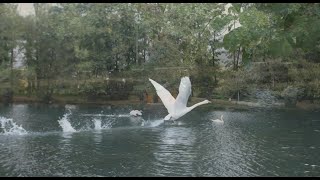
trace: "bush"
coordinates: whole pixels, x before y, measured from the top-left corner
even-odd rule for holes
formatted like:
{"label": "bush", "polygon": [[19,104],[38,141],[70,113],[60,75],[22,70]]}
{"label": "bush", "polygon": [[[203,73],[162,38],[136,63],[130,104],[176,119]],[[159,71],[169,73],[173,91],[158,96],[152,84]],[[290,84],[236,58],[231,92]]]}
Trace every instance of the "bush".
{"label": "bush", "polygon": [[9,88],[7,88],[7,90],[6,88],[2,94],[2,98],[1,98],[4,104],[12,103],[13,99],[13,90]]}
{"label": "bush", "polygon": [[284,99],[286,107],[287,106],[295,106],[297,101],[298,101],[298,96],[303,93],[302,92],[301,89],[297,88],[298,87],[289,86],[285,89],[284,89],[282,93],[281,94],[281,95]]}
{"label": "bush", "polygon": [[38,91],[37,93],[37,97],[41,100],[41,102],[45,103],[49,103],[53,100],[52,95],[53,94],[52,90],[50,91],[49,92],[45,86],[44,87],[43,89]]}
{"label": "bush", "polygon": [[111,81],[89,81],[79,86],[79,93],[84,95],[90,100],[102,99],[107,100],[124,100],[128,99],[129,95],[129,94],[133,89],[133,84],[130,82],[125,82],[113,80],[109,80]]}

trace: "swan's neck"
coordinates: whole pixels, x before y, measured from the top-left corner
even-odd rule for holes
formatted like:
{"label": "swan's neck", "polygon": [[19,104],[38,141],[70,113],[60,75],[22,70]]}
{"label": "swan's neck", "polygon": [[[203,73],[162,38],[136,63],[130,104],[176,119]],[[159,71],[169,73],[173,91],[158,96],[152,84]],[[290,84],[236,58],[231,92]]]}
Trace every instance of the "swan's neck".
{"label": "swan's neck", "polygon": [[189,107],[188,110],[190,111],[198,106],[203,105],[208,103],[208,101],[204,100],[204,101],[197,103]]}
{"label": "swan's neck", "polygon": [[221,121],[223,121],[223,115],[221,115]]}

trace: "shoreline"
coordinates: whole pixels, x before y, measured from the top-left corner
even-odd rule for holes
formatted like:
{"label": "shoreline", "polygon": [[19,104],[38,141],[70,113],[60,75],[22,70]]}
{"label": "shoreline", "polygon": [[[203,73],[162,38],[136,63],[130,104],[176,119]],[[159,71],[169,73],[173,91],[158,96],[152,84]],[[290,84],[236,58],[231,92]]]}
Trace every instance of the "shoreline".
{"label": "shoreline", "polygon": [[[42,102],[39,98],[30,96],[31,97],[25,96],[14,96],[13,99],[12,104],[43,104],[64,105],[68,104],[75,105],[91,105],[95,106],[104,105],[117,106],[130,105],[137,106],[135,105],[154,106],[163,106],[161,100],[155,103],[148,100],[149,102],[145,101],[141,101],[137,98],[132,97],[127,100],[100,100],[90,101],[86,99],[76,96],[54,96],[52,101],[46,103]],[[212,103],[207,105],[207,109],[209,106],[210,108],[219,109],[223,108],[240,109],[242,110],[256,108],[264,108],[291,109],[293,108],[307,110],[313,110],[320,109],[320,104],[315,104],[308,101],[302,101],[297,103],[295,107],[286,107],[284,103],[279,102],[267,105],[255,102],[241,101],[233,101],[217,99],[212,99],[211,101]],[[189,106],[199,102],[205,100],[205,98],[191,97],[191,99],[188,103]]]}

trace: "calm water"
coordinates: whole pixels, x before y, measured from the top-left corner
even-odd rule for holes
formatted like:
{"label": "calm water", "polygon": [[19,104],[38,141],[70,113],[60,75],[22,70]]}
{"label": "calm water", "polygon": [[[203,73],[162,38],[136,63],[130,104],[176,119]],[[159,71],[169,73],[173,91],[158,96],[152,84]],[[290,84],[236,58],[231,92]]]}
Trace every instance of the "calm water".
{"label": "calm water", "polygon": [[[312,112],[293,110],[287,110],[255,109],[243,111],[225,110],[205,110],[201,106],[181,118],[181,122],[173,124],[162,123],[161,119],[167,115],[163,106],[151,107],[140,107],[143,111],[143,118],[134,118],[129,116],[129,112],[134,108],[129,106],[118,108],[107,106],[76,106],[13,105],[0,107],[0,176],[320,176],[320,112]],[[209,120],[219,118],[222,113],[226,122],[222,125],[215,124]]]}

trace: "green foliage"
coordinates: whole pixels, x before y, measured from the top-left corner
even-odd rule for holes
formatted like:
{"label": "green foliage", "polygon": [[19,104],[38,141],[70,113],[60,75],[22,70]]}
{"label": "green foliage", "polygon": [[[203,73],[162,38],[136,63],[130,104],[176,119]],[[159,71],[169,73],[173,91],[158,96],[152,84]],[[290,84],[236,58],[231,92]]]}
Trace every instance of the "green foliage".
{"label": "green foliage", "polygon": [[110,100],[127,100],[130,93],[133,89],[133,84],[130,82],[109,81],[88,81],[78,85],[78,90],[79,94],[85,95],[88,99],[89,100],[95,100],[99,99]]}
{"label": "green foliage", "polygon": [[220,80],[219,83],[219,87],[215,90],[221,94],[225,97],[236,99],[238,98],[238,92],[239,92],[241,99],[247,95],[250,91],[251,86],[248,86],[248,79],[249,74],[245,71],[244,71],[238,70],[240,71],[225,71],[223,75],[223,80]]}
{"label": "green foliage", "polygon": [[12,103],[13,99],[13,94],[14,94],[12,89],[8,88],[4,89],[1,93],[1,99],[4,104]]}
{"label": "green foliage", "polygon": [[[147,78],[153,78],[165,84],[172,92],[176,91],[181,76],[191,75],[196,95],[209,98],[213,96],[218,97],[236,97],[239,91],[241,98],[245,98],[252,88],[263,87],[281,92],[291,85],[295,88],[301,89],[302,98],[316,99],[320,97],[319,87],[320,39],[320,5],[316,3],[292,3],[288,4],[280,3],[232,3],[227,12],[225,3],[172,4],[168,3],[112,3],[59,3],[55,5],[44,3],[34,3],[35,15],[24,17],[18,16],[16,4],[1,3],[0,8],[0,77],[1,89],[17,86],[21,80],[28,82],[27,88],[29,94],[36,94],[46,101],[50,101],[53,94],[80,94],[94,99],[100,97],[107,99],[127,98],[131,90],[135,90],[130,83],[136,82],[135,87],[140,90],[154,91]],[[12,67],[13,59],[10,52],[18,45],[22,46],[25,50],[26,64],[25,70],[20,74],[15,72]],[[227,69],[222,73],[218,57],[220,48],[225,48],[231,54],[233,70]],[[124,84],[104,81],[109,78],[128,77],[135,80]],[[231,30],[223,37],[227,29]],[[236,28],[237,22],[242,25]],[[16,81],[11,84],[10,80]],[[22,88],[21,93],[26,91]]]}
{"label": "green foliage", "polygon": [[[217,70],[217,69],[210,67],[201,67],[201,69],[193,70],[190,77],[192,84],[193,95],[204,98],[211,99],[214,94],[211,92],[214,92],[214,89],[217,87],[218,83],[217,77],[219,73]],[[176,83],[179,84],[179,82]]]}
{"label": "green foliage", "polygon": [[289,69],[289,76],[291,80],[292,85],[293,84],[303,92],[299,97],[301,99],[315,100],[320,98],[320,64],[315,64],[310,62],[304,61],[302,61],[298,63],[295,63],[293,67]]}
{"label": "green foliage", "polygon": [[284,97],[286,105],[289,106],[295,106],[296,103],[298,99],[298,95],[301,94],[301,89],[296,88],[298,87],[288,86],[286,89],[285,88],[281,94],[282,97]]}

